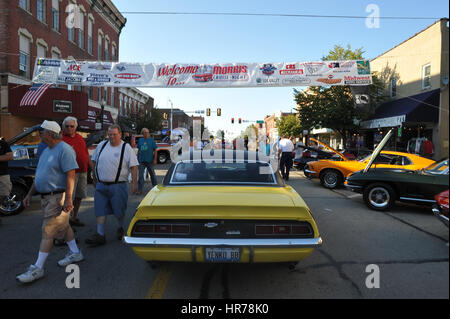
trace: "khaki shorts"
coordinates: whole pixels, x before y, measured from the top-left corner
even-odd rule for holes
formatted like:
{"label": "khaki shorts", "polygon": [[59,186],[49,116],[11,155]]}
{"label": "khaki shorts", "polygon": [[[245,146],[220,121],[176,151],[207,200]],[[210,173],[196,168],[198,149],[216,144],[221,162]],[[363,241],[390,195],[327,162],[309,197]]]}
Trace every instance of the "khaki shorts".
{"label": "khaki shorts", "polygon": [[76,198],[80,198],[82,199],[87,197],[87,173],[76,173],[74,187],[73,195],[73,199]]}
{"label": "khaki shorts", "polygon": [[62,239],[65,237],[66,233],[69,228],[69,221],[70,213],[63,212],[63,207],[65,196],[65,192],[60,194],[52,195],[48,195],[44,196],[41,200],[41,204],[44,216],[42,227],[42,235],[44,239]]}
{"label": "khaki shorts", "polygon": [[9,175],[0,175],[0,196],[9,196],[12,188],[12,186]]}

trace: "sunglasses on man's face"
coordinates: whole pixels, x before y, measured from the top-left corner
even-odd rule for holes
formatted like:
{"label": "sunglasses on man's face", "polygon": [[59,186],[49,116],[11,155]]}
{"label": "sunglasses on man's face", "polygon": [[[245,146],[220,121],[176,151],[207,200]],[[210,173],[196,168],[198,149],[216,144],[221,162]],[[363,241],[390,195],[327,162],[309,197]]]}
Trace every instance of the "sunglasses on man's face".
{"label": "sunglasses on man's face", "polygon": [[73,128],[76,126],[72,125],[65,125],[66,128]]}

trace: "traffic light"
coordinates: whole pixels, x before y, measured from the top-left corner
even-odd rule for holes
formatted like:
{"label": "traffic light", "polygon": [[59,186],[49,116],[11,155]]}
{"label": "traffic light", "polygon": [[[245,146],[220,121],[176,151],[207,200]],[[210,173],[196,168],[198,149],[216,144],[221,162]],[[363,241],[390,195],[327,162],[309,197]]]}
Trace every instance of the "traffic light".
{"label": "traffic light", "polygon": [[211,114],[211,110],[212,109],[208,108],[206,110],[206,116],[210,116]]}
{"label": "traffic light", "polygon": [[167,113],[163,113],[163,117],[165,121],[166,120],[168,119],[168,114]]}
{"label": "traffic light", "polygon": [[217,116],[221,116],[221,108],[217,108]]}
{"label": "traffic light", "polygon": [[242,122],[242,119],[240,117],[239,119],[239,124],[243,123]]}
{"label": "traffic light", "polygon": [[232,124],[234,124],[234,118],[232,118],[231,121]]}

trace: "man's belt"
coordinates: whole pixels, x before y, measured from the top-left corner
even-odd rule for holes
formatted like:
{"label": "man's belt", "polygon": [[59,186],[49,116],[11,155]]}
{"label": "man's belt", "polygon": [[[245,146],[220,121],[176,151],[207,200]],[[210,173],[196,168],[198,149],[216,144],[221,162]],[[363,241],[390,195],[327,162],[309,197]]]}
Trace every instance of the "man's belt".
{"label": "man's belt", "polygon": [[57,191],[53,191],[48,193],[40,193],[42,199],[44,196],[53,195],[60,194],[65,192],[67,190],[55,190]]}
{"label": "man's belt", "polygon": [[115,182],[106,182],[98,181],[101,183],[108,186],[116,184],[119,184],[126,183],[125,181]]}

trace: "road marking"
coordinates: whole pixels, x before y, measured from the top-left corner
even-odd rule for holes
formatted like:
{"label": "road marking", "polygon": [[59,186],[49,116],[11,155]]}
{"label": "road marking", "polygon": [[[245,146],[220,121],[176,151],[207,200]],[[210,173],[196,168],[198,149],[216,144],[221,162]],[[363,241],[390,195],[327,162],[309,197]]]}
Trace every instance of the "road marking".
{"label": "road marking", "polygon": [[147,294],[146,299],[162,299],[164,293],[169,280],[171,275],[171,271],[169,266],[163,265],[165,266],[162,266],[150,289]]}
{"label": "road marking", "polygon": [[362,196],[362,194],[353,194],[355,195],[350,195],[346,197],[348,198],[353,198]]}

